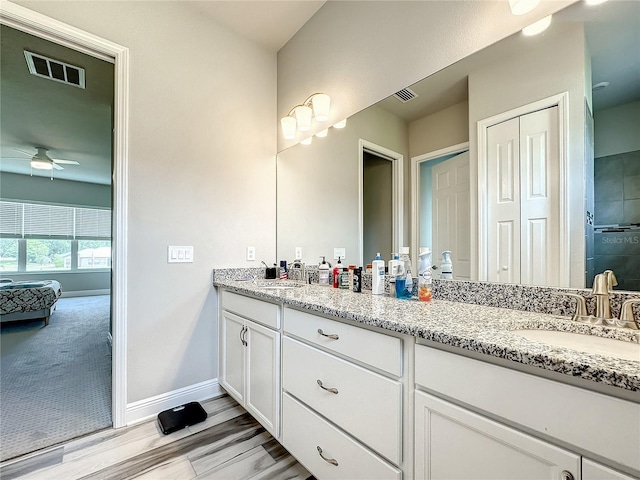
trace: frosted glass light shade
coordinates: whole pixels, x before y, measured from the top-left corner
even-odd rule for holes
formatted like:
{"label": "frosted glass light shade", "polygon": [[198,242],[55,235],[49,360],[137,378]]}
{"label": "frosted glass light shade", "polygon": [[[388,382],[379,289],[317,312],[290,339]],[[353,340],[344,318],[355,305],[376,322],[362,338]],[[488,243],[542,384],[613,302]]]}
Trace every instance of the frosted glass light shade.
{"label": "frosted glass light shade", "polygon": [[316,136],[322,138],[327,136],[328,134],[328,129],[324,129],[316,133]]}
{"label": "frosted glass light shade", "polygon": [[330,99],[329,95],[320,93],[313,96],[312,99],[313,112],[315,117],[317,121],[322,122],[326,121],[328,119],[330,107]]}
{"label": "frosted glass light shade", "polygon": [[347,119],[345,119],[333,125],[334,128],[341,129],[346,127]]}
{"label": "frosted glass light shade", "polygon": [[522,29],[523,34],[527,36],[532,36],[541,33],[548,28],[551,23],[552,15],[543,18],[526,27]]}
{"label": "frosted glass light shade", "polygon": [[34,159],[36,160],[31,160],[30,165],[32,168],[42,170],[51,170],[53,169],[53,165],[52,163],[45,160],[40,160]]}
{"label": "frosted glass light shade", "polygon": [[608,0],[586,0],[586,4],[591,6],[598,5],[607,1]]}
{"label": "frosted glass light shade", "polygon": [[513,15],[522,15],[527,13],[531,11],[539,4],[540,0],[509,0],[510,9]]}
{"label": "frosted glass light shade", "polygon": [[311,136],[304,139],[300,142],[303,145],[310,145],[312,143],[313,137]]}
{"label": "frosted glass light shade", "polygon": [[312,114],[312,109],[307,106],[299,106],[295,108],[295,113],[297,122],[297,126],[298,130],[303,131],[309,131],[311,126]]}
{"label": "frosted glass light shade", "polygon": [[291,140],[295,139],[296,133],[296,119],[290,116],[286,116],[281,119],[281,124],[283,136],[285,140]]}

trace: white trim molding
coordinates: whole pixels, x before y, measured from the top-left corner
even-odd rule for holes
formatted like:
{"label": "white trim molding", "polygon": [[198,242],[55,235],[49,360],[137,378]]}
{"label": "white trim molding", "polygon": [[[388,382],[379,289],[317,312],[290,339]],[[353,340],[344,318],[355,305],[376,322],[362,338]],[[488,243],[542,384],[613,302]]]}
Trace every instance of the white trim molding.
{"label": "white trim molding", "polygon": [[364,161],[364,150],[368,151],[386,158],[392,162],[392,221],[393,225],[392,240],[392,247],[395,252],[399,252],[399,247],[403,246],[404,238],[404,155],[363,139],[359,139],[358,154],[359,168],[358,166],[359,178],[358,186],[359,196],[359,237],[360,265],[367,265],[364,260],[363,221],[364,212],[363,197],[364,186],[363,183]]}
{"label": "white trim molding", "polygon": [[[559,181],[560,189],[559,223],[566,226],[570,225],[569,199],[568,150],[568,132],[569,92],[566,91],[496,115],[477,122],[477,150],[478,154],[477,195],[477,261],[476,259],[478,281],[487,281],[488,276],[487,255],[488,250],[487,199],[487,170],[488,166],[487,143],[487,131],[489,127],[508,120],[540,110],[556,106],[558,107],[559,132],[560,177]],[[560,229],[560,242],[559,285],[570,286],[570,228]]]}
{"label": "white trim molding", "polygon": [[67,291],[63,291],[61,295],[62,298],[79,297],[92,296],[105,295],[109,295],[112,291],[109,289],[98,289],[94,290],[89,290]]}
{"label": "white trim molding", "polygon": [[[419,255],[420,241],[420,214],[419,210],[420,198],[420,165],[421,163],[437,159],[446,155],[458,154],[469,150],[469,141],[443,148],[439,150],[416,156],[411,158],[411,231],[412,243],[411,250],[412,266],[413,272],[417,272],[417,260]],[[472,236],[474,231],[470,231]]]}
{"label": "white trim molding", "polygon": [[126,381],[127,373],[127,315],[126,306],[127,284],[127,232],[128,170],[129,71],[129,49],[105,39],[5,0],[0,0],[0,23],[82,52],[114,63],[115,81],[114,104],[114,145],[113,156],[114,166],[113,199],[113,254],[112,265],[113,277],[112,300],[113,337],[112,362],[113,385],[112,392],[112,416],[114,428],[125,426],[125,415],[127,395]]}
{"label": "white trim molding", "polygon": [[127,426],[145,421],[157,416],[157,414],[165,410],[190,402],[207,400],[225,392],[219,384],[217,379],[213,379],[175,390],[159,395],[127,404],[126,411],[126,424]]}

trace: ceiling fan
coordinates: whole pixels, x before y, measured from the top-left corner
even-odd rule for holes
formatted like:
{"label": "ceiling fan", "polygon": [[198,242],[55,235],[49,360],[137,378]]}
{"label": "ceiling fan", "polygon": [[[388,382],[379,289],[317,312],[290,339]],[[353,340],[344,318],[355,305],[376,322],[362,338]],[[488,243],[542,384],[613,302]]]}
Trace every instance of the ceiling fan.
{"label": "ceiling fan", "polygon": [[51,158],[47,153],[48,149],[44,147],[35,147],[37,152],[34,154],[20,149],[14,148],[17,151],[29,156],[27,157],[7,157],[9,158],[26,160],[30,160],[30,164],[32,168],[42,170],[61,170],[65,169],[59,164],[75,165],[79,165],[79,162],[71,160],[57,159]]}

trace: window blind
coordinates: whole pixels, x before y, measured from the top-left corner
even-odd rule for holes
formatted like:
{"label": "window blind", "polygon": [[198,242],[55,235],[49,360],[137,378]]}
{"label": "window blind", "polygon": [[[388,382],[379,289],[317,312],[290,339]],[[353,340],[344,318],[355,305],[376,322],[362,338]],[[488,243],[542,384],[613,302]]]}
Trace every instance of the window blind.
{"label": "window blind", "polygon": [[73,207],[41,204],[24,204],[24,237],[44,237],[67,238],[72,239],[74,232],[74,216]]}
{"label": "window blind", "polygon": [[75,238],[84,239],[90,238],[93,239],[111,239],[111,211],[87,208],[75,208]]}
{"label": "window blind", "polygon": [[67,239],[92,239],[111,240],[111,210],[43,204],[35,204],[5,201],[0,201],[0,236],[7,238],[46,238],[44,237]]}
{"label": "window blind", "polygon": [[12,202],[0,201],[0,236],[7,238],[9,237],[14,238],[18,238],[22,236],[23,210],[23,204]]}

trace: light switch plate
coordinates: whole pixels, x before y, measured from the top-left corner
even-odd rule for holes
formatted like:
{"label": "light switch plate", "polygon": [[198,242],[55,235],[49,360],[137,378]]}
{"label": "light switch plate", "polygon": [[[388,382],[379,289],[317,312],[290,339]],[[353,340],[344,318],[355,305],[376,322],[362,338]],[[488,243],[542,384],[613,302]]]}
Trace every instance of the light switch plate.
{"label": "light switch plate", "polygon": [[168,246],[167,257],[168,263],[193,263],[193,246]]}
{"label": "light switch plate", "polygon": [[295,250],[295,259],[297,260],[301,260],[302,258],[302,247],[296,247]]}
{"label": "light switch plate", "polygon": [[247,253],[246,257],[247,261],[255,261],[256,255],[255,251],[255,247],[251,246],[248,246],[247,249]]}
{"label": "light switch plate", "polygon": [[339,256],[342,259],[346,258],[345,257],[345,248],[334,248],[334,260],[337,260]]}

